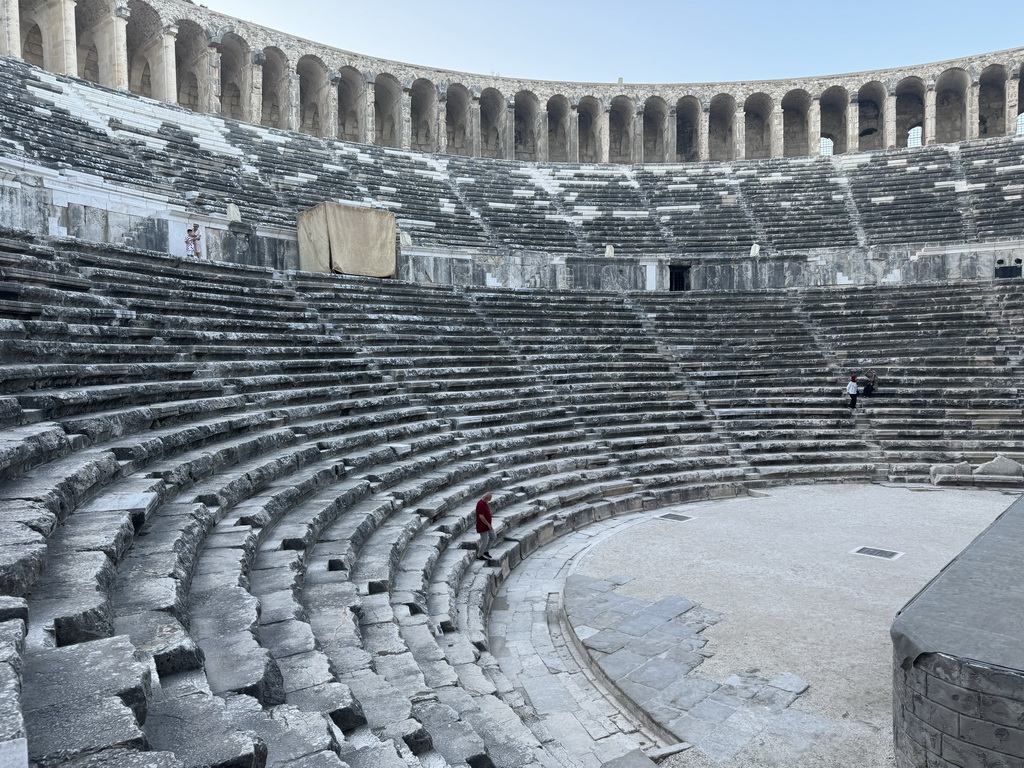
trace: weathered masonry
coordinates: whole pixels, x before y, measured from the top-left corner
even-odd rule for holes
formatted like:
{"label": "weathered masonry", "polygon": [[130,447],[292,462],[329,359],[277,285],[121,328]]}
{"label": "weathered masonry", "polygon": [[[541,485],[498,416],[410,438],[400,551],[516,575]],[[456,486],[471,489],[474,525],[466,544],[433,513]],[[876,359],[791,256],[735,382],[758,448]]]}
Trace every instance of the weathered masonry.
{"label": "weathered masonry", "polygon": [[638,163],[721,161],[816,155],[821,151],[839,154],[1015,134],[1021,130],[1021,64],[1024,48],[909,68],[813,78],[756,82],[652,85],[559,83],[467,74],[373,58],[302,40],[177,0],[0,0],[0,55],[20,57],[34,65],[209,114],[312,135],[418,151],[530,161]]}

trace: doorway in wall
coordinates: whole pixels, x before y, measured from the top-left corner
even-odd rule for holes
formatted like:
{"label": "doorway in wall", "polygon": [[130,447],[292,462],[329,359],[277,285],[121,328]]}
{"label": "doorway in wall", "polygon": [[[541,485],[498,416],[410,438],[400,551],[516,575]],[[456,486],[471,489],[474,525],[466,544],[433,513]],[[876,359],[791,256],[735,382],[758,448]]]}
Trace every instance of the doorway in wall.
{"label": "doorway in wall", "polygon": [[691,289],[690,282],[690,266],[678,265],[669,265],[669,290],[674,292],[677,291],[688,291]]}

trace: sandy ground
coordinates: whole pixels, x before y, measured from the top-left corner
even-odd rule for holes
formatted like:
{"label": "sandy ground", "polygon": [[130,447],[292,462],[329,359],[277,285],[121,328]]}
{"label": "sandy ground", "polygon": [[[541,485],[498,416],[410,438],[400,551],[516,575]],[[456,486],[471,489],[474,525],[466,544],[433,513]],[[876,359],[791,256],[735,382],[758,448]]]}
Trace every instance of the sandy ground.
{"label": "sandy ground", "polygon": [[[618,591],[652,602],[668,595],[681,595],[723,614],[723,621],[705,631],[711,656],[694,674],[718,682],[752,667],[768,679],[785,672],[796,673],[811,685],[792,707],[828,720],[827,732],[809,742],[777,734],[758,735],[734,760],[717,764],[693,749],[664,761],[665,768],[762,768],[885,768],[892,765],[891,646],[889,628],[894,615],[1016,498],[997,491],[954,490],[878,485],[808,485],[769,490],[764,498],[748,498],[683,506],[674,511],[694,518],[685,522],[655,518],[593,547],[580,562],[577,572],[596,577],[625,574],[633,579]],[[894,561],[850,553],[862,545],[904,553]]]}

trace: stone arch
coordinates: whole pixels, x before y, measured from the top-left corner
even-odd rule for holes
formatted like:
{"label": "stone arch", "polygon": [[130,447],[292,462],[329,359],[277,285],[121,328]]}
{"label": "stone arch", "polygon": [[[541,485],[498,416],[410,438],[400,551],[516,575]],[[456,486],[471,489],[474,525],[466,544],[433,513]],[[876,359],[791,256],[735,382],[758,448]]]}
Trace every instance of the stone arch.
{"label": "stone arch", "polygon": [[481,157],[500,158],[504,157],[505,139],[503,130],[504,126],[506,106],[504,97],[498,90],[491,88],[483,89],[480,98],[480,122],[481,126],[480,153]]}
{"label": "stone arch", "polygon": [[634,103],[629,97],[619,95],[612,100],[609,112],[609,162],[628,164],[634,162],[633,151],[634,125],[635,108]]}
{"label": "stone arch", "polygon": [[129,0],[128,5],[130,12],[126,27],[126,38],[129,90],[133,93],[150,98],[163,96],[165,87],[163,80],[163,53],[161,35],[162,23],[156,11],[149,5],[138,0]]}
{"label": "stone arch", "polygon": [[412,85],[410,92],[410,145],[413,150],[428,153],[437,151],[437,138],[436,134],[438,102],[436,86],[430,81],[426,79],[417,79]]}
{"label": "stone arch", "polygon": [[713,161],[728,161],[735,158],[735,147],[734,124],[737,107],[734,97],[728,94],[718,94],[711,99],[709,117],[709,159]]}
{"label": "stone arch", "polygon": [[78,70],[76,74],[82,79],[112,87],[116,86],[112,63],[116,54],[112,47],[112,43],[104,32],[104,26],[109,27],[110,17],[110,8],[108,3],[103,0],[79,0],[75,7],[75,28]]}
{"label": "stone arch", "polygon": [[374,143],[379,146],[395,148],[401,147],[402,135],[402,102],[403,90],[398,80],[390,74],[383,73],[377,75],[374,81]]}
{"label": "stone arch", "polygon": [[578,130],[578,156],[579,162],[588,163],[597,163],[601,161],[602,154],[601,147],[601,137],[599,127],[599,121],[603,111],[603,107],[599,100],[592,96],[586,96],[580,100],[577,108]]}
{"label": "stone arch", "polygon": [[809,122],[809,115],[811,100],[809,93],[802,89],[794,89],[786,93],[781,102],[783,117],[782,131],[783,149],[783,157],[797,157],[810,155],[809,146],[810,129]]}
{"label": "stone arch", "polygon": [[887,103],[887,91],[884,85],[876,80],[862,85],[857,94],[858,104],[858,151],[869,151],[885,149],[885,111]]}
{"label": "stone arch", "polygon": [[687,96],[677,100],[676,111],[676,146],[675,161],[680,162],[695,162],[699,160],[699,143],[700,119],[702,112],[702,108],[698,98],[691,96]]}
{"label": "stone arch", "polygon": [[196,112],[203,112],[208,102],[206,98],[210,93],[209,72],[209,60],[206,34],[198,24],[189,20],[182,20],[177,23],[178,31],[175,40],[175,62],[177,103],[181,106]]}
{"label": "stone arch", "polygon": [[220,91],[221,115],[228,118],[244,121],[250,120],[249,96],[252,89],[252,55],[249,44],[237,34],[228,33],[223,36],[219,47],[220,55]]}
{"label": "stone arch", "polygon": [[970,77],[966,71],[960,68],[953,68],[943,72],[936,81],[935,118],[935,142],[940,143],[951,143],[966,140],[968,133],[967,108],[967,96],[970,86]]}
{"label": "stone arch", "polygon": [[850,105],[850,96],[846,89],[840,86],[833,86],[824,91],[819,99],[820,113],[820,137],[831,140],[832,144],[832,154],[845,154],[848,150],[848,112]]}
{"label": "stone arch", "polygon": [[1008,75],[1005,67],[1001,65],[991,65],[982,71],[979,81],[978,137],[1006,136],[1006,83]]}
{"label": "stone arch", "polygon": [[338,91],[338,137],[344,141],[359,142],[363,140],[365,120],[365,78],[358,70],[350,66],[345,66],[339,70]]}
{"label": "stone arch", "polygon": [[469,156],[473,154],[471,119],[472,98],[470,92],[463,84],[450,84],[446,90],[445,113],[446,111],[447,152],[454,155]]}
{"label": "stone arch", "polygon": [[667,161],[667,144],[666,139],[668,128],[668,122],[669,112],[667,103],[660,97],[652,96],[645,101],[643,111],[643,150],[642,163],[662,163]]}
{"label": "stone arch", "polygon": [[771,118],[774,106],[772,100],[766,93],[756,93],[747,97],[744,103],[744,127],[745,159],[763,159],[771,156],[772,127]]}
{"label": "stone arch", "polygon": [[307,54],[301,57],[296,64],[296,70],[299,80],[299,130],[310,135],[320,137],[325,136],[328,132],[327,107],[327,94],[330,86],[327,67],[319,57]]}
{"label": "stone arch", "polygon": [[547,121],[547,159],[556,162],[569,162],[570,107],[568,99],[561,94],[550,97],[546,105]]}
{"label": "stone arch", "polygon": [[21,29],[22,27],[21,42],[22,57],[26,63],[41,68],[45,69],[47,61],[46,45],[43,34],[42,27],[31,19],[25,20],[22,16]]}
{"label": "stone arch", "polygon": [[288,127],[288,115],[290,100],[289,92],[290,68],[287,58],[280,49],[273,47],[263,49],[262,82],[260,118],[260,124],[272,128],[284,129]]}
{"label": "stone arch", "polygon": [[907,147],[910,130],[916,127],[924,127],[924,105],[925,85],[922,79],[912,75],[900,81],[896,88],[896,147]]}
{"label": "stone arch", "polygon": [[539,159],[538,147],[540,115],[539,102],[535,94],[529,91],[519,91],[514,98],[514,159],[525,161],[535,161]]}

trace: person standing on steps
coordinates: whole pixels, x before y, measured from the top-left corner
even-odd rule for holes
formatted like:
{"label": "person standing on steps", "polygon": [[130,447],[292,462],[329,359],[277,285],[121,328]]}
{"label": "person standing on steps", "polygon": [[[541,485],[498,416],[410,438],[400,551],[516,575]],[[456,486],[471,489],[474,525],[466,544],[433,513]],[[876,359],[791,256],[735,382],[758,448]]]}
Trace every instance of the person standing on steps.
{"label": "person standing on steps", "polygon": [[849,404],[849,408],[852,416],[856,407],[858,392],[857,375],[852,375],[850,381],[847,385],[846,390],[850,398]]}
{"label": "person standing on steps", "polygon": [[492,557],[489,548],[495,540],[492,517],[489,504],[493,496],[489,491],[476,503],[476,530],[480,536],[476,555],[478,559],[488,559]]}
{"label": "person standing on steps", "polygon": [[867,381],[864,387],[864,395],[867,397],[871,397],[878,386],[878,376],[876,371],[874,368],[870,368],[865,374]]}

